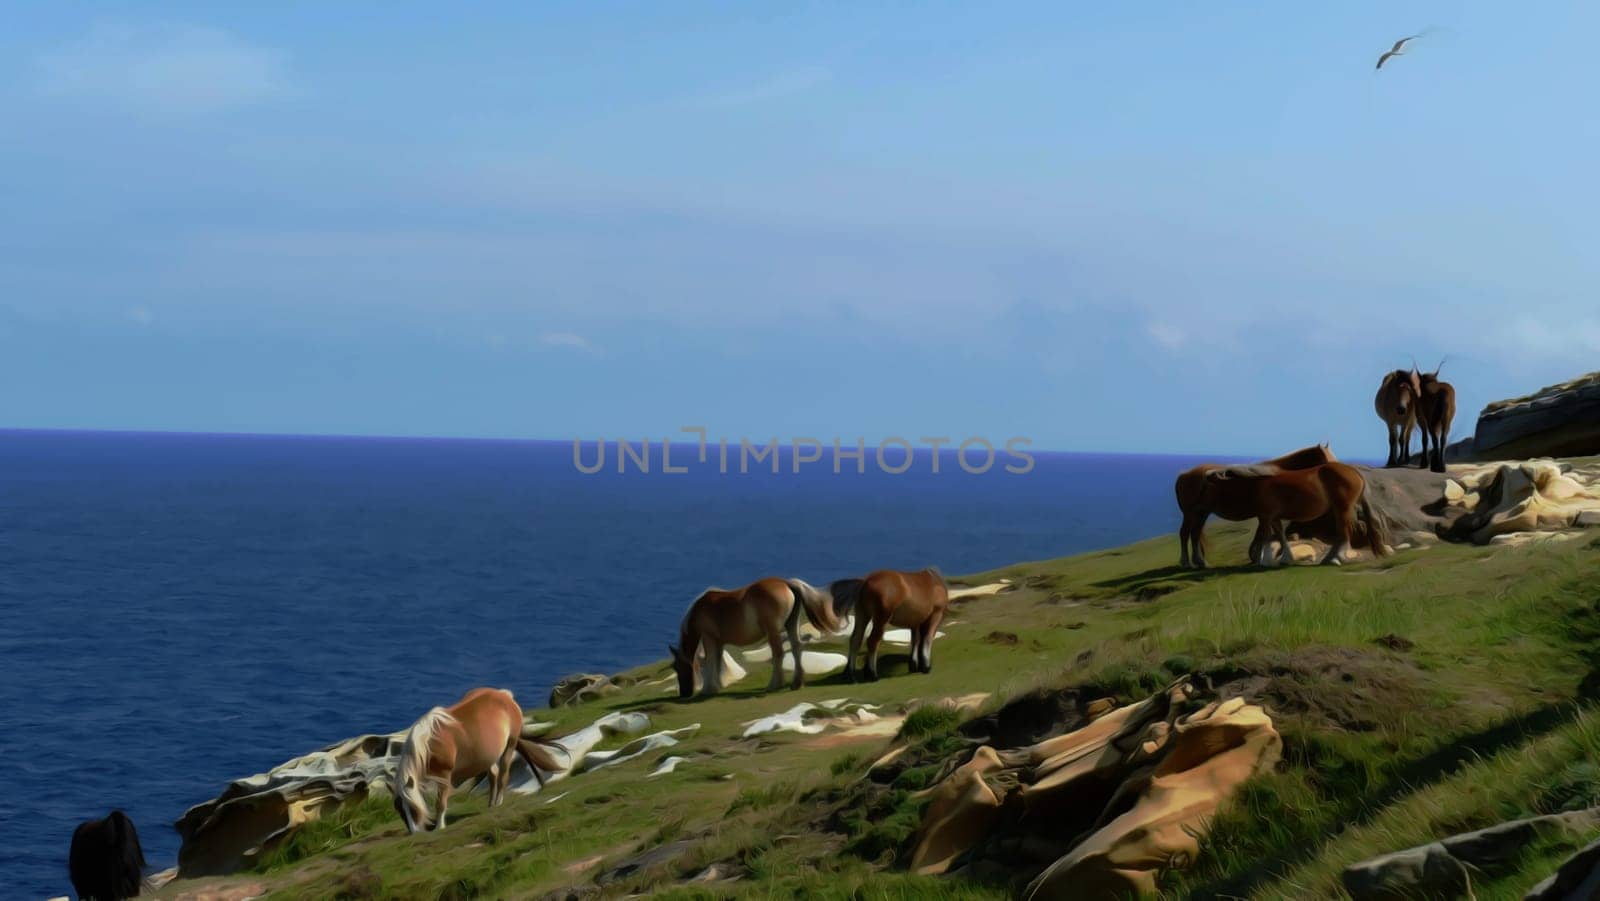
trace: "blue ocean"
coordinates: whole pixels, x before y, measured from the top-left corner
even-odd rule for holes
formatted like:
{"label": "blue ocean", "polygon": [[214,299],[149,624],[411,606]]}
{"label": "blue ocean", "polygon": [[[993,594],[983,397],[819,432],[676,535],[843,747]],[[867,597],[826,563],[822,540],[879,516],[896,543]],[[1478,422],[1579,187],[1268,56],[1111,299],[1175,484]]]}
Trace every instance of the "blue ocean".
{"label": "blue ocean", "polygon": [[[599,473],[580,472],[571,443],[119,433],[0,432],[0,758],[8,769],[0,812],[0,896],[27,898],[69,893],[65,859],[75,823],[121,806],[134,818],[154,868],[172,866],[179,842],[170,824],[189,806],[214,796],[228,781],[353,734],[401,729],[424,709],[483,683],[511,688],[528,707],[541,706],[553,680],[573,671],[614,671],[661,657],[685,606],[700,589],[781,573],[819,582],[876,568],[938,565],[949,575],[1110,546],[1176,529],[1171,479],[1189,458],[1035,453],[1031,472],[1008,473],[1004,454],[985,474],[970,474],[953,455],[922,450],[903,475],[846,462],[836,475],[829,456],[794,473],[788,450],[777,475],[764,465],[719,473],[716,456],[684,473],[662,473],[658,443],[652,472],[616,472],[616,446]],[[691,445],[673,447],[673,464],[698,462]],[[591,440],[580,459],[592,466],[598,448]]]}

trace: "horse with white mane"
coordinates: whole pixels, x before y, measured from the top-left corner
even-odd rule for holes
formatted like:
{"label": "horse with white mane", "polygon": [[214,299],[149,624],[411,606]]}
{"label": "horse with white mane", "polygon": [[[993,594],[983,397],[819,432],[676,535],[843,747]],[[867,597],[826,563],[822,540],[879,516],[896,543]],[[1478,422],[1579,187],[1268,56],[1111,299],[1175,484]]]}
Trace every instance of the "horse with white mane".
{"label": "horse with white mane", "polygon": [[[794,660],[795,675],[791,687],[798,690],[805,683],[798,626],[802,609],[812,625],[826,632],[837,632],[841,627],[830,594],[799,580],[768,577],[738,589],[708,588],[692,604],[681,622],[679,643],[669,647],[682,699],[693,695],[696,676],[701,676],[701,695],[714,695],[720,690],[723,646],[747,646],[766,638],[771,650],[774,670],[767,690],[777,690],[783,683],[783,643],[786,635]],[[697,651],[704,647],[704,667]]]}
{"label": "horse with white mane", "polygon": [[[502,803],[509,783],[514,758],[520,754],[542,783],[541,769],[547,773],[561,767],[537,742],[522,738],[523,712],[510,692],[495,688],[475,688],[449,708],[433,707],[407,731],[394,779],[394,802],[408,832],[444,827],[450,794],[457,784],[488,775],[490,784],[490,807]],[[437,816],[429,817],[425,788],[437,785]]]}

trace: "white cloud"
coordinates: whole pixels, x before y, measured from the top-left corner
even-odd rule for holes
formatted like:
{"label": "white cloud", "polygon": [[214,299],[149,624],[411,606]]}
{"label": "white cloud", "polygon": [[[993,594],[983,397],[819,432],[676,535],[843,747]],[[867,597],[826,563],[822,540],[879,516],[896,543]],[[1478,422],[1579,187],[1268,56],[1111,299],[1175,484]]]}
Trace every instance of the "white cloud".
{"label": "white cloud", "polygon": [[1146,325],[1146,332],[1150,338],[1158,344],[1169,349],[1175,350],[1187,343],[1188,337],[1186,332],[1170,324],[1161,322],[1151,322]]}
{"label": "white cloud", "polygon": [[87,35],[37,57],[40,88],[46,95],[109,102],[138,112],[165,115],[203,114],[254,103],[280,95],[288,89],[285,55],[279,51],[252,46],[224,31],[203,26],[181,25],[136,26],[104,23],[94,26]]}
{"label": "white cloud", "polygon": [[540,344],[548,347],[569,348],[589,353],[596,353],[596,348],[583,336],[569,332],[544,332],[537,337]]}
{"label": "white cloud", "polygon": [[832,76],[829,70],[819,67],[807,67],[778,75],[745,87],[701,96],[691,101],[691,105],[704,108],[723,109],[751,105],[800,93],[822,85],[831,80]]}

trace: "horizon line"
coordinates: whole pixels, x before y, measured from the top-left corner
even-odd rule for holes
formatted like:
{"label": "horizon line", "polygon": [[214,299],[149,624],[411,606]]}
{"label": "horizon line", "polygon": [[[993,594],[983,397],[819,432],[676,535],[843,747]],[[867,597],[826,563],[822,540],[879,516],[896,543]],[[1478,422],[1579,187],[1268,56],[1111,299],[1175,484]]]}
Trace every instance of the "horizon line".
{"label": "horizon line", "polygon": [[[0,427],[0,436],[16,434],[239,438],[254,438],[316,440],[344,440],[552,444],[567,445],[576,440],[588,446],[598,441],[608,443],[647,440],[652,446],[661,443],[663,439],[652,437],[642,439],[613,437],[591,438],[553,438],[367,433],[278,432],[170,429],[47,427]],[[1086,456],[1101,455],[1167,457],[1194,457],[1210,455],[1220,457],[1251,458],[1252,454],[1221,451],[1171,451],[1037,448],[1030,446],[1024,449],[1027,453],[1060,456]],[[780,444],[780,451],[791,448],[796,437],[806,438],[811,436],[773,436]],[[698,447],[698,441],[666,440],[674,446]],[[925,444],[914,444],[914,452],[923,453],[933,450]],[[954,444],[941,447],[940,453],[957,453]],[[831,444],[823,444],[824,450],[831,449]],[[869,449],[874,442],[866,442]],[[996,445],[997,452],[1004,446]]]}

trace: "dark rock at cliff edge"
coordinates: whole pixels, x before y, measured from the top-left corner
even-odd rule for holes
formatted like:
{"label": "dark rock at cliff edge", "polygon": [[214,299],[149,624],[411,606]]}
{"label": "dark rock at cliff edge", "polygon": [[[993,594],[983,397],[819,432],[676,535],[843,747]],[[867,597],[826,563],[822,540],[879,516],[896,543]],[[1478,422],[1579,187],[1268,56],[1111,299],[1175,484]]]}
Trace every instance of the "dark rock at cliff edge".
{"label": "dark rock at cliff edge", "polygon": [[1547,387],[1527,396],[1491,403],[1480,413],[1473,437],[1450,446],[1450,459],[1469,461],[1583,456],[1600,454],[1600,372],[1593,372],[1567,382]]}

